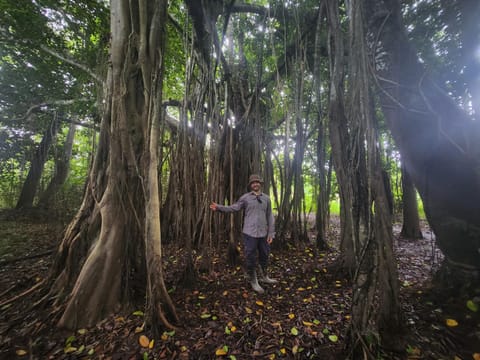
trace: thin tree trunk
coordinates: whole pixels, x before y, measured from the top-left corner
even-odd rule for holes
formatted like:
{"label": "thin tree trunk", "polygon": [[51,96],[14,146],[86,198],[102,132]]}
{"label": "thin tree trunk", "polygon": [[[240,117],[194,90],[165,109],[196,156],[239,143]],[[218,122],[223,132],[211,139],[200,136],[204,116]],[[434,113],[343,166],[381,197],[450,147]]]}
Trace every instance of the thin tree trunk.
{"label": "thin tree trunk", "polygon": [[52,178],[47,188],[43,193],[38,202],[38,207],[50,208],[54,202],[54,196],[65,182],[68,176],[73,145],[76,127],[75,123],[71,121],[69,128],[66,139],[64,145],[62,154],[56,159],[54,176]]}
{"label": "thin tree trunk", "polygon": [[414,186],[410,177],[403,164],[401,169],[402,179],[402,188],[403,222],[402,229],[400,235],[405,238],[412,239],[422,239],[423,237],[420,227],[420,223],[418,211],[418,207],[415,187]]}
{"label": "thin tree trunk", "polygon": [[354,156],[350,153],[351,149],[344,104],[344,83],[345,70],[343,36],[339,22],[338,5],[335,1],[331,0],[326,2],[327,6],[327,16],[330,35],[329,44],[330,72],[331,76],[329,94],[329,130],[330,142],[332,149],[332,157],[339,185],[340,203],[340,219],[341,227],[340,242],[342,266],[351,274],[353,274],[356,264],[354,248],[354,237],[356,232],[354,228],[355,223],[354,206],[354,190],[350,181],[354,181],[349,174],[350,158]]}
{"label": "thin tree trunk", "polygon": [[32,159],[30,169],[23,185],[18,201],[16,205],[16,209],[21,209],[30,208],[33,206],[35,195],[37,191],[40,180],[50,147],[57,135],[60,126],[61,120],[57,113],[55,113],[47,129],[44,134],[41,142],[36,150]]}
{"label": "thin tree trunk", "polygon": [[328,227],[328,210],[330,194],[327,185],[327,171],[325,167],[326,163],[326,148],[327,138],[325,128],[325,124],[322,105],[321,78],[321,41],[323,34],[322,22],[324,18],[325,3],[322,1],[319,11],[316,28],[315,36],[314,59],[314,82],[315,96],[317,111],[317,135],[316,148],[317,160],[318,182],[318,195],[316,201],[317,205],[317,209],[315,221],[315,227],[317,232],[316,237],[316,245],[318,249],[323,250],[328,247],[326,240],[326,234]]}

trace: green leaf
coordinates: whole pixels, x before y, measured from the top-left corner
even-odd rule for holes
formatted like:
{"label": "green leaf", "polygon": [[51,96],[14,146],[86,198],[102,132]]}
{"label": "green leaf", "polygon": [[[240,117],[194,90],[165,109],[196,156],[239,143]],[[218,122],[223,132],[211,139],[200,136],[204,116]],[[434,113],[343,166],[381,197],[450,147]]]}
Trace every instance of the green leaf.
{"label": "green leaf", "polygon": [[468,300],[466,306],[467,304],[467,308],[473,312],[477,312],[478,310],[478,306],[474,301],[470,300]]}
{"label": "green leaf", "polygon": [[144,316],[144,312],[139,310],[138,310],[134,312],[133,311],[133,315],[138,316]]}
{"label": "green leaf", "polygon": [[292,327],[290,331],[292,335],[297,336],[299,333],[298,329],[296,327]]}
{"label": "green leaf", "polygon": [[68,347],[69,347],[76,339],[75,335],[71,335],[71,336],[67,338],[65,343],[67,348]]}
{"label": "green leaf", "polygon": [[333,335],[329,335],[329,337],[328,337],[331,342],[336,342],[338,341],[338,337],[336,335],[332,334]]}

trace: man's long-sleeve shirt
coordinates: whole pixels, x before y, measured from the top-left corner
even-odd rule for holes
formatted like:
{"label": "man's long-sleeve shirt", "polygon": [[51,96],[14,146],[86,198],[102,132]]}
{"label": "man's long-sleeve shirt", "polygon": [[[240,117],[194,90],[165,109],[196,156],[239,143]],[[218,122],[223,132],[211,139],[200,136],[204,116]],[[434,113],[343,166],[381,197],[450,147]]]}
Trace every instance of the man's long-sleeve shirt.
{"label": "man's long-sleeve shirt", "polygon": [[273,238],[275,233],[274,226],[274,219],[272,211],[271,202],[270,198],[266,194],[262,193],[256,196],[255,192],[250,192],[241,196],[236,203],[229,206],[219,205],[217,203],[217,210],[223,212],[235,212],[244,209],[244,223],[242,232],[247,235],[258,238],[267,236]]}

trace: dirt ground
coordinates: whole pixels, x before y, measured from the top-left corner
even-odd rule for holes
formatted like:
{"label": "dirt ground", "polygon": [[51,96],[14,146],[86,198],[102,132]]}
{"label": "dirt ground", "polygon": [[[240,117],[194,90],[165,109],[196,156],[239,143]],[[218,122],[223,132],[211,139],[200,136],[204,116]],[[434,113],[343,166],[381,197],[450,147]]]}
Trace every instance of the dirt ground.
{"label": "dirt ground", "polygon": [[[214,257],[213,272],[201,274],[192,289],[184,289],[177,283],[183,268],[179,249],[165,248],[166,282],[176,306],[181,323],[175,331],[166,331],[156,339],[142,329],[143,315],[141,306],[126,313],[114,314],[92,328],[69,332],[56,328],[53,309],[34,306],[40,299],[41,287],[35,288],[47,275],[64,228],[61,224],[25,218],[2,216],[0,220],[0,359],[267,359],[345,359],[346,336],[350,321],[351,287],[348,280],[336,273],[333,266],[337,257],[334,246],[338,239],[338,226],[333,224],[330,233],[331,251],[318,253],[310,244],[299,244],[283,250],[273,249],[271,261],[272,276],[280,280],[278,284],[265,286],[266,294],[258,295],[250,290],[241,267],[230,267],[225,262],[225,254],[221,253]],[[408,333],[406,349],[404,354],[376,353],[376,359],[480,359],[480,313],[474,306],[480,306],[480,293],[464,299],[455,294],[445,295],[442,290],[431,286],[431,278],[443,258],[434,244],[434,237],[426,226],[423,240],[415,241],[396,237],[395,243],[401,287],[401,301]],[[395,225],[394,234],[401,230]]]}

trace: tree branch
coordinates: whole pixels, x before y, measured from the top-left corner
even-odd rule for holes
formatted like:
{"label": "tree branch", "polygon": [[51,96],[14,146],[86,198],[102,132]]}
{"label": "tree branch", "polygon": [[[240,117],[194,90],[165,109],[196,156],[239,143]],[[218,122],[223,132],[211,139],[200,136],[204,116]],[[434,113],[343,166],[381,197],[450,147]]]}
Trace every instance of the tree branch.
{"label": "tree branch", "polygon": [[27,119],[34,111],[42,107],[51,105],[62,106],[70,105],[80,101],[81,102],[85,102],[90,100],[91,99],[83,98],[79,98],[81,99],[60,100],[49,101],[34,105],[31,106],[27,111],[25,115],[21,118],[14,119],[15,121],[19,121]]}
{"label": "tree branch", "polygon": [[103,79],[101,78],[85,65],[77,62],[76,61],[61,54],[55,51],[44,45],[41,45],[40,48],[44,51],[53,56],[82,70],[86,72],[89,75],[96,81],[100,83],[103,83]]}

